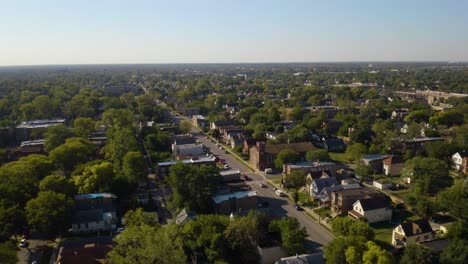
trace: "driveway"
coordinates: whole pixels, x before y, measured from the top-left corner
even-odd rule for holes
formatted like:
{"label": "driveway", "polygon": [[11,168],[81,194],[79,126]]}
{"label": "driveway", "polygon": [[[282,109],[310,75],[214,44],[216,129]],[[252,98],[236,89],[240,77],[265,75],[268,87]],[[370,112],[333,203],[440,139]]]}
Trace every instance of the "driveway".
{"label": "driveway", "polygon": [[28,248],[21,248],[18,252],[18,263],[23,264],[29,264],[33,262],[33,261],[37,261],[37,263],[40,263],[44,250],[50,240],[47,240],[47,236],[39,234],[32,234],[30,238],[31,239],[28,239],[29,244]]}

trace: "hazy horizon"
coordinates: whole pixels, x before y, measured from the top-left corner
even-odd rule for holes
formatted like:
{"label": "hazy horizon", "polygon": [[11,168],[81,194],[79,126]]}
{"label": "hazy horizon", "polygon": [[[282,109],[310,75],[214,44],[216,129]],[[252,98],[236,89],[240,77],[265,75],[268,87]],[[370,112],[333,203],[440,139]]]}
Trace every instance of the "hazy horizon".
{"label": "hazy horizon", "polygon": [[457,1],[394,1],[386,4],[368,0],[354,1],[330,1],[325,3],[301,0],[291,2],[258,0],[233,2],[208,0],[204,1],[113,1],[108,0],[70,2],[53,0],[39,1],[2,1],[3,14],[0,18],[2,39],[0,43],[0,66],[144,64],[205,64],[274,63],[419,62],[468,62],[468,36],[465,32],[468,27],[468,4]]}

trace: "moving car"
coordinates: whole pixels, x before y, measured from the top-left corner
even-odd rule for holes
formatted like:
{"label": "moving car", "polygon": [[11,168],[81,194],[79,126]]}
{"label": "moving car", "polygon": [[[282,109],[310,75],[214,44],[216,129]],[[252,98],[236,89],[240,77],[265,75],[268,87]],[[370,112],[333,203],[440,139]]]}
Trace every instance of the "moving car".
{"label": "moving car", "polygon": [[303,210],[303,208],[296,204],[295,203],[294,207],[296,210],[301,211]]}

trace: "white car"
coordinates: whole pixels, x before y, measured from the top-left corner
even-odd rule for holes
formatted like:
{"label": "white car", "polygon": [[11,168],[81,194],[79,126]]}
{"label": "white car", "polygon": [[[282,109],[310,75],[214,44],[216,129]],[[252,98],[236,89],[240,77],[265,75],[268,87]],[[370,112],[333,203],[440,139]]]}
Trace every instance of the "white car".
{"label": "white car", "polygon": [[26,239],[22,239],[20,242],[19,246],[22,248],[24,248],[28,247],[29,243]]}

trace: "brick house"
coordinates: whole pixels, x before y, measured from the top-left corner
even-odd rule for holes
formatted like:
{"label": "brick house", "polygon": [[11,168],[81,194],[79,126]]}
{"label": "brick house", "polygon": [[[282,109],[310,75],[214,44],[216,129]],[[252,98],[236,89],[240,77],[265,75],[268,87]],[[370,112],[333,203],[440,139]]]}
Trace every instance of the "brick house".
{"label": "brick house", "polygon": [[249,164],[253,167],[258,170],[263,170],[267,168],[275,168],[274,161],[279,152],[284,149],[290,149],[295,151],[302,155],[303,155],[310,150],[315,149],[311,142],[305,142],[286,144],[267,144],[263,141],[258,141],[255,146],[249,148]]}
{"label": "brick house", "polygon": [[358,189],[345,189],[333,191],[331,194],[331,205],[332,213],[343,216],[348,214],[349,211],[353,209],[353,206],[355,202],[361,199],[366,199],[378,196],[382,196],[385,195],[373,189],[367,188],[360,188]]}

